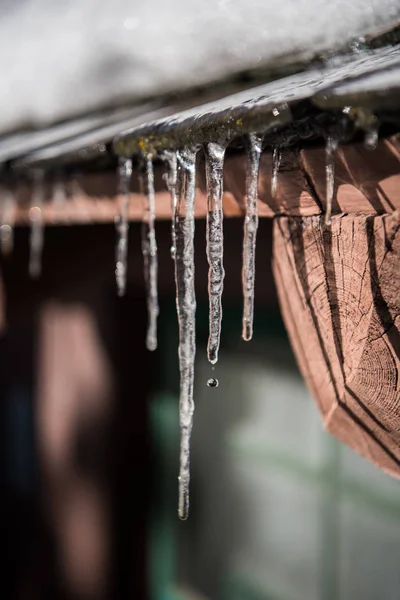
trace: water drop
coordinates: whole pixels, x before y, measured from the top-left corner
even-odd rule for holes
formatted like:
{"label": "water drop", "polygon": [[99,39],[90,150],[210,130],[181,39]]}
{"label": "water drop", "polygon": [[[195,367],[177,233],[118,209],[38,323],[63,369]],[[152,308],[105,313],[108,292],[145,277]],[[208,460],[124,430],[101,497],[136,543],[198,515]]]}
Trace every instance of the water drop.
{"label": "water drop", "polygon": [[215,388],[219,386],[219,382],[218,379],[214,378],[209,378],[207,382],[207,386],[211,388]]}

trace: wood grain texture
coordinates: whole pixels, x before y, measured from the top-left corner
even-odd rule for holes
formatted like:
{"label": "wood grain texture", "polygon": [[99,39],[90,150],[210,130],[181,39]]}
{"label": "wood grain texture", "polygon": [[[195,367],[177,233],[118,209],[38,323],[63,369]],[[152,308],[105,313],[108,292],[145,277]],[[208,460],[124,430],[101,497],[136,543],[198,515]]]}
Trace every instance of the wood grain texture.
{"label": "wood grain texture", "polygon": [[400,263],[400,212],[391,215],[379,216],[348,215],[333,217],[331,229],[324,228],[322,217],[298,218],[283,217],[275,219],[273,268],[284,318],[301,371],[317,403],[327,430],[393,476],[400,477],[400,388],[399,379],[400,357],[400,280],[398,276]]}

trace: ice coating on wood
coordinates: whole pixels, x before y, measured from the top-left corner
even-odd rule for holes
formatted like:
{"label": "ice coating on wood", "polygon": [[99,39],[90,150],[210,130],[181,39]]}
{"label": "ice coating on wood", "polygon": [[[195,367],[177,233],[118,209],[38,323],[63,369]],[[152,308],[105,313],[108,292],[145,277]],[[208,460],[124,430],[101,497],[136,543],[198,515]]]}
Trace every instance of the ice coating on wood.
{"label": "ice coating on wood", "polygon": [[255,264],[256,242],[258,223],[258,183],[260,160],[262,149],[262,141],[261,137],[255,134],[250,134],[247,138],[247,161],[246,184],[246,213],[244,223],[243,250],[242,278],[243,300],[242,338],[246,341],[251,340],[253,333],[254,301],[255,281]]}
{"label": "ice coating on wood", "polygon": [[0,243],[1,251],[4,256],[12,254],[14,241],[14,230],[15,208],[15,201],[14,197],[10,191],[1,190],[2,196],[2,210],[0,230]]}
{"label": "ice coating on wood", "polygon": [[282,153],[280,148],[275,147],[273,150],[272,161],[272,167],[271,190],[271,195],[273,199],[276,195],[277,187],[278,174],[279,170],[281,161]]}
{"label": "ice coating on wood", "polygon": [[177,151],[165,151],[162,156],[167,165],[168,169],[166,177],[167,188],[170,193],[171,197],[171,246],[170,251],[172,260],[175,260],[176,245],[175,224],[175,219],[177,200],[176,188],[177,182]]}
{"label": "ice coating on wood", "polygon": [[147,183],[147,200],[144,211],[142,229],[142,250],[144,262],[144,274],[147,292],[148,326],[146,340],[146,348],[153,352],[157,347],[157,320],[159,312],[158,297],[158,267],[157,246],[155,230],[155,201],[154,178],[153,163],[152,156],[149,154],[145,156],[146,177]]}
{"label": "ice coating on wood", "polygon": [[42,210],[44,195],[44,174],[42,170],[37,170],[34,174],[34,183],[31,203],[31,207],[29,211],[30,225],[30,247],[29,270],[29,274],[31,278],[37,278],[40,276],[42,268],[42,256],[44,241],[44,224]]}
{"label": "ice coating on wood", "polygon": [[128,240],[129,222],[130,190],[130,185],[132,173],[132,163],[131,159],[124,158],[120,158],[118,170],[119,182],[119,190],[122,197],[120,208],[120,213],[116,220],[117,241],[116,244],[116,267],[115,271],[117,290],[118,296],[124,296],[126,289],[127,267]]}
{"label": "ice coating on wood", "polygon": [[223,187],[223,170],[225,150],[225,144],[209,142],[205,147],[205,156],[207,195],[206,248],[209,267],[208,278],[209,310],[209,336],[207,350],[208,359],[213,365],[217,362],[220,342],[222,315],[222,297],[225,272],[223,265],[223,209],[222,205]]}
{"label": "ice coating on wood", "polygon": [[178,516],[183,520],[187,519],[189,510],[190,456],[190,441],[193,422],[194,404],[193,397],[194,375],[194,367],[196,348],[195,325],[196,304],[195,287],[194,242],[195,223],[194,210],[196,167],[196,149],[186,148],[178,152],[177,203],[175,219],[176,245],[175,271],[176,289],[176,297],[179,331],[179,344],[180,396],[179,403],[181,440],[180,445],[180,459]]}
{"label": "ice coating on wood", "polygon": [[334,173],[335,153],[337,149],[338,143],[336,139],[331,136],[328,136],[326,142],[326,202],[325,225],[330,225],[331,223],[332,205],[334,193]]}

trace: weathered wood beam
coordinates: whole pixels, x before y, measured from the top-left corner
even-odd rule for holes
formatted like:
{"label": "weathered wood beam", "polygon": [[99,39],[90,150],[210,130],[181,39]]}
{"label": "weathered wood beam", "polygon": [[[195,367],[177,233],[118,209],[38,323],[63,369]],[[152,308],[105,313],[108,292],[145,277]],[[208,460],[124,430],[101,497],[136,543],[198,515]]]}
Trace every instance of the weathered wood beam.
{"label": "weathered wood beam", "polygon": [[316,401],[328,431],[392,475],[400,478],[400,390],[399,381],[400,359],[400,212],[389,215],[349,215],[333,217],[331,228],[325,228],[322,217],[299,218],[285,217],[275,219],[273,268],[284,320],[302,373]]}

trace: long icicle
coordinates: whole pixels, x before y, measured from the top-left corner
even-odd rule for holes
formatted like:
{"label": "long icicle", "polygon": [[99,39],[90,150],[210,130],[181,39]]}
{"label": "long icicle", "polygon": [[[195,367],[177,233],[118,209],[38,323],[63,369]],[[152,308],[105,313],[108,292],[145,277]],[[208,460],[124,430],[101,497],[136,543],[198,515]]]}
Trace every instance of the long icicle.
{"label": "long icicle", "polygon": [[44,241],[44,224],[42,211],[44,196],[44,173],[41,169],[34,172],[34,179],[31,206],[29,212],[29,216],[31,224],[30,235],[30,246],[29,269],[29,274],[31,278],[36,278],[40,277],[42,268],[42,257]]}
{"label": "long icicle", "polygon": [[326,140],[326,146],[325,150],[326,158],[326,201],[325,224],[327,226],[331,225],[332,205],[334,193],[334,177],[335,155],[338,145],[337,140],[331,136],[328,136]]}
{"label": "long icicle", "polygon": [[165,151],[162,156],[168,167],[167,177],[166,181],[168,190],[170,192],[171,200],[171,246],[170,250],[172,259],[175,260],[176,246],[175,223],[175,218],[177,202],[177,151]]}
{"label": "long icicle", "polygon": [[210,142],[205,147],[205,159],[208,209],[207,210],[206,233],[206,248],[209,267],[208,278],[209,308],[209,334],[207,350],[208,359],[212,365],[217,362],[220,343],[222,316],[222,297],[225,273],[223,265],[223,209],[222,205],[223,185],[223,169],[226,144]]}
{"label": "long icicle", "polygon": [[158,265],[157,246],[155,230],[155,202],[154,179],[153,164],[152,155],[146,154],[145,159],[147,186],[147,203],[145,208],[142,229],[142,250],[144,262],[144,273],[147,290],[148,326],[146,340],[146,348],[151,351],[157,350],[157,320],[159,312],[158,295]]}
{"label": "long icicle", "polygon": [[118,167],[119,189],[122,198],[120,206],[120,213],[116,219],[116,230],[117,234],[116,249],[116,265],[115,272],[117,289],[117,293],[119,297],[125,296],[127,275],[128,234],[129,228],[130,187],[132,172],[132,160],[127,158],[120,158]]}
{"label": "long icicle", "polygon": [[190,456],[190,441],[193,422],[194,404],[193,398],[194,376],[194,366],[196,349],[195,326],[196,301],[195,290],[194,239],[195,226],[194,211],[196,167],[196,149],[186,148],[178,152],[178,172],[177,189],[178,193],[175,220],[176,244],[175,276],[176,284],[176,297],[179,331],[179,346],[180,394],[179,406],[180,414],[180,461],[178,514],[181,520],[187,520],[189,510]]}
{"label": "long icicle", "polygon": [[255,134],[248,135],[247,160],[246,185],[246,212],[244,224],[243,251],[242,280],[243,297],[244,303],[243,308],[242,331],[242,336],[245,341],[251,340],[253,333],[254,299],[255,279],[255,264],[256,242],[258,223],[258,183],[260,159],[262,150],[262,138]]}

